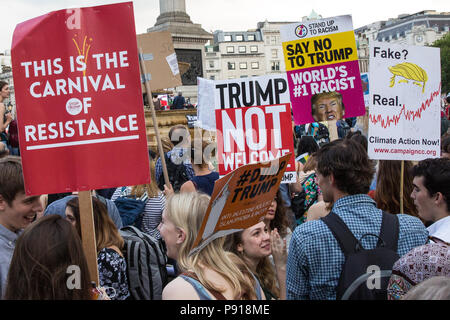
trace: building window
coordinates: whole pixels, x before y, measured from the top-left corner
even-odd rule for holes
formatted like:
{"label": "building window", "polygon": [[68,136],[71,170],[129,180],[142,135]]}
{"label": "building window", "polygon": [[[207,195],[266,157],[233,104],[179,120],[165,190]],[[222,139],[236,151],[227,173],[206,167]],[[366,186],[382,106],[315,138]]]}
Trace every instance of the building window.
{"label": "building window", "polygon": [[259,62],[252,62],[251,64],[251,68],[254,69],[259,69]]}
{"label": "building window", "polygon": [[247,78],[249,76],[245,75],[241,75],[240,78]]}
{"label": "building window", "polygon": [[215,80],[215,76],[213,75],[211,75],[210,78],[210,80]]}
{"label": "building window", "polygon": [[234,53],[234,47],[232,46],[227,46],[227,53]]}
{"label": "building window", "polygon": [[214,68],[214,61],[209,61],[209,66],[210,68]]}
{"label": "building window", "polygon": [[244,46],[239,46],[238,51],[239,49],[239,53],[246,53],[246,47]]}
{"label": "building window", "polygon": [[277,43],[277,37],[275,36],[271,36],[270,41],[271,44],[274,45]]}
{"label": "building window", "polygon": [[271,49],[271,52],[272,58],[278,58],[278,50],[276,49]]}
{"label": "building window", "polygon": [[240,70],[241,69],[247,69],[247,62],[243,62],[239,63]]}
{"label": "building window", "polygon": [[228,62],[228,70],[235,70],[235,63],[233,62]]}
{"label": "building window", "polygon": [[243,35],[236,35],[236,41],[243,41]]}
{"label": "building window", "polygon": [[250,41],[255,41],[255,35],[254,34],[250,34],[250,36],[249,34],[247,40]]}
{"label": "building window", "polygon": [[232,39],[231,35],[225,35],[224,37],[224,41],[232,41]]}
{"label": "building window", "polygon": [[253,45],[251,46],[250,47],[250,52],[254,53],[258,52],[258,46],[254,45]]}
{"label": "building window", "polygon": [[279,71],[280,69],[280,62],[278,61],[272,61],[271,64],[271,70],[274,71]]}

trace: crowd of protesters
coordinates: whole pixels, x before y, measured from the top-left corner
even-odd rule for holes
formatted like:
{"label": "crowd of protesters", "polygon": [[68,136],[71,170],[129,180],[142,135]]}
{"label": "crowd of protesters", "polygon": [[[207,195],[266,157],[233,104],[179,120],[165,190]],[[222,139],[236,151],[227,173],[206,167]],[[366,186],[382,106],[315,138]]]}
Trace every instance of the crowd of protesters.
{"label": "crowd of protesters", "polygon": [[[404,161],[401,175],[401,161],[370,160],[367,153],[367,139],[360,131],[349,130],[344,137],[333,141],[316,139],[312,130],[299,130],[296,139],[296,161],[297,183],[281,185],[262,221],[251,227],[214,240],[200,250],[190,252],[206,212],[218,173],[213,163],[213,147],[204,141],[191,139],[188,127],[177,125],[170,130],[168,137],[163,137],[164,155],[150,151],[151,183],[147,185],[129,186],[93,191],[93,208],[100,287],[103,299],[131,299],[124,244],[120,231],[127,224],[116,206],[118,198],[129,197],[146,200],[137,226],[143,232],[164,243],[165,255],[176,268],[173,277],[163,289],[162,299],[244,299],[323,299],[332,300],[341,298],[341,274],[349,257],[344,244],[332,225],[338,223],[351,233],[356,242],[366,250],[376,248],[383,239],[389,247],[390,241],[382,238],[390,227],[386,221],[391,221],[396,240],[393,249],[398,257],[391,267],[389,280],[384,289],[385,299],[450,299],[450,136],[444,133],[441,140],[441,157],[417,162]],[[80,221],[80,207],[77,194],[26,196],[20,156],[10,156],[3,147],[0,151],[0,289],[3,299],[94,299],[81,240]],[[80,285],[75,288],[67,287],[68,268],[75,265],[80,268]],[[163,173],[162,156],[165,160],[169,181],[168,186]],[[0,130],[11,121],[3,114]]]}

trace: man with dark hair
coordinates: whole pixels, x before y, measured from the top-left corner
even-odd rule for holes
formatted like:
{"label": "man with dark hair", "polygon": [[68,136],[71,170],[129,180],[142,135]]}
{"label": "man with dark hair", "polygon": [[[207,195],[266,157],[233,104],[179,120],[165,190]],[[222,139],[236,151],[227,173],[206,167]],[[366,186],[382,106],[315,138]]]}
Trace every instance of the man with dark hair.
{"label": "man with dark hair", "polygon": [[35,219],[38,212],[43,210],[40,200],[40,195],[28,196],[25,193],[22,169],[21,158],[14,156],[7,156],[0,159],[0,291],[2,298],[6,287],[6,280],[16,241],[23,229],[29,225]]}
{"label": "man with dark hair", "polygon": [[419,216],[424,220],[432,223],[427,229],[430,236],[430,242],[419,247],[414,248],[409,252],[400,258],[394,265],[392,269],[392,274],[387,288],[388,298],[394,300],[403,298],[408,291],[413,287],[430,278],[438,276],[448,276],[450,270],[448,266],[450,235],[450,159],[444,158],[438,158],[436,159],[426,159],[421,161],[415,166],[411,170],[414,188],[411,194],[418,211]]}
{"label": "man with dark hair", "polygon": [[[379,235],[382,221],[382,211],[376,208],[376,203],[367,195],[374,172],[374,165],[361,144],[349,139],[342,140],[338,139],[322,147],[317,153],[317,170],[318,182],[325,202],[334,203],[330,215],[337,215],[345,224],[356,239],[360,239],[362,246],[366,249],[376,248],[378,238],[373,236],[361,238],[365,234],[372,234]],[[337,291],[338,281],[346,258],[333,234],[324,221],[320,219],[302,224],[295,229],[291,239],[287,265],[287,298],[295,300],[300,299],[309,299],[332,300],[337,298]],[[398,214],[399,230],[397,251],[401,256],[413,248],[427,242],[428,232],[420,220],[410,215]]]}
{"label": "man with dark hair", "polygon": [[412,168],[413,184],[414,188],[411,194],[418,211],[419,216],[426,221],[433,223],[427,228],[431,237],[435,237],[450,243],[450,159],[444,158],[438,158],[436,159],[427,159],[420,161],[417,165]]}

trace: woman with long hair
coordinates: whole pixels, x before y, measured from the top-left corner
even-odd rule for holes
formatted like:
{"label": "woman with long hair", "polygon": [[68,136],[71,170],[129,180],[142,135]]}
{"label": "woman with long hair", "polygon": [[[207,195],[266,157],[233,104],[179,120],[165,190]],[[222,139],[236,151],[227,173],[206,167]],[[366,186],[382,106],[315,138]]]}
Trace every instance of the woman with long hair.
{"label": "woman with long hair", "polygon": [[[267,224],[262,221],[253,226],[238,232],[229,235],[226,242],[226,248],[240,257],[260,282],[265,296],[267,300],[276,299],[286,300],[286,269],[287,255],[286,240],[281,239],[276,228],[269,232]],[[269,257],[273,253],[273,264]]]}
{"label": "woman with long hair", "polygon": [[244,300],[257,299],[262,293],[256,280],[252,276],[250,271],[235,254],[224,250],[225,238],[221,237],[211,241],[203,249],[190,253],[197,236],[210,201],[210,197],[206,194],[190,192],[173,194],[168,198],[166,207],[163,213],[161,224],[158,228],[166,244],[168,257],[176,260],[178,267],[182,273],[165,287],[163,293],[163,300],[203,300],[226,299]]}
{"label": "woman with long hair", "polygon": [[150,160],[150,172],[151,180],[150,184],[122,187],[117,188],[111,198],[112,202],[121,196],[137,198],[147,198],[142,218],[142,222],[140,228],[142,231],[153,236],[159,240],[161,237],[157,228],[161,221],[162,213],[165,207],[166,199],[164,194],[158,187],[155,174],[155,161]]}
{"label": "woman with long hair", "polygon": [[[128,285],[126,260],[121,251],[124,245],[124,241],[116,226],[108,214],[106,206],[99,200],[95,197],[92,197],[92,202],[97,253],[97,258],[100,286],[106,288],[107,295],[113,300],[126,300],[130,296]],[[66,214],[66,218],[76,229],[81,239],[80,209],[78,196],[67,201]]]}
{"label": "woman with long hair", "polygon": [[[89,300],[93,299],[89,277],[88,267],[79,236],[71,224],[58,215],[50,215],[40,219],[26,228],[17,241],[9,270],[6,290],[4,299],[9,300]],[[73,274],[73,265],[76,269],[78,276],[73,282],[70,278]]]}
{"label": "woman with long hair", "polygon": [[[379,160],[377,175],[377,182],[374,199],[377,204],[377,208],[390,213],[395,214],[400,213],[400,192],[401,170],[401,160]],[[404,213],[417,217],[419,217],[416,206],[414,205],[414,201],[410,196],[414,187],[413,184],[413,178],[409,172],[413,165],[411,161],[404,161],[403,188],[403,199]]]}
{"label": "woman with long hair", "polygon": [[[317,180],[316,168],[317,164],[316,154],[312,154],[308,159],[303,167],[303,170],[298,173],[298,178],[296,183],[297,187],[295,189],[296,194],[292,200],[294,203],[301,202],[297,204],[298,208],[294,207],[294,213],[296,214],[296,218],[297,224],[300,224],[306,222],[309,208],[316,203],[322,201],[323,197],[319,186]],[[300,199],[300,201],[295,199]]]}
{"label": "woman with long hair", "polygon": [[278,190],[275,197],[272,201],[271,205],[268,210],[264,218],[269,231],[270,232],[276,228],[281,238],[286,240],[286,243],[289,244],[290,237],[293,231],[289,227],[289,223],[285,207],[283,203],[282,195],[280,190]]}

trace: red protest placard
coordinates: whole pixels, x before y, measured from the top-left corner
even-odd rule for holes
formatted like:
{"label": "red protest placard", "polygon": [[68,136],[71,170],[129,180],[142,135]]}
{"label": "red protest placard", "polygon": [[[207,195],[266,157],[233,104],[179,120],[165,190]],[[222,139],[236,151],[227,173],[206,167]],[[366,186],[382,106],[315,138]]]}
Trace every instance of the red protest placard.
{"label": "red protest placard", "polygon": [[135,27],[132,2],[118,4],[56,11],[24,22],[16,26],[13,37],[12,58],[18,120],[20,148],[22,156],[26,194],[53,193],[95,189],[148,183],[150,179],[148,154]]}
{"label": "red protest placard", "polygon": [[[292,130],[291,112],[290,103],[267,106],[256,106],[236,108],[220,109],[215,109],[216,117],[218,161],[219,174],[222,176],[227,174],[239,167],[246,164],[270,161],[281,157],[289,153],[295,154],[294,149]],[[295,182],[296,177],[295,172],[295,157],[290,158],[283,180],[285,182]]]}

